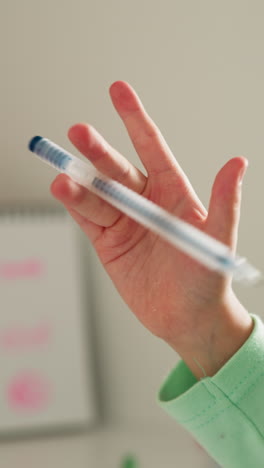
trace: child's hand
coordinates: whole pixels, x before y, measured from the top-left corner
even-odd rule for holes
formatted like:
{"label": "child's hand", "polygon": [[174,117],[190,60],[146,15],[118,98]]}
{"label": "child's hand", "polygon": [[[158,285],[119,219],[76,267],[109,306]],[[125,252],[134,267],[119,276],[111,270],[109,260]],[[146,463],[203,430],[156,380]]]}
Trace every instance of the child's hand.
{"label": "child's hand", "polygon": [[[59,175],[52,184],[51,190],[53,195],[62,202],[93,244],[101,261],[122,297],[141,322],[155,335],[163,339],[179,353],[198,378],[202,373],[196,361],[204,368],[207,375],[212,375],[243,343],[252,330],[251,319],[232,292],[230,278],[226,278],[205,268],[108,204],[64,175]],[[242,157],[232,158],[217,174],[213,187],[208,213],[195,193],[189,181],[169,149],[159,130],[147,114],[134,90],[125,82],[115,82],[109,90],[114,106],[122,119],[137,152],[146,170],[146,175],[136,168],[106,142],[90,125],[76,124],[69,131],[69,138],[82,154],[86,156],[99,171],[129,187],[172,213],[231,247],[235,251],[240,210],[241,181],[248,162]]]}

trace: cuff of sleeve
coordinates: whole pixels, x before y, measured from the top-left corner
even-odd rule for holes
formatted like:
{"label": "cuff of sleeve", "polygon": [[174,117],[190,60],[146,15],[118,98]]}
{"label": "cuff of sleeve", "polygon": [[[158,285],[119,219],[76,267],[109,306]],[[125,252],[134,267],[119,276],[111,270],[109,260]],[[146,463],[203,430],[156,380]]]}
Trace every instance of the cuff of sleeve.
{"label": "cuff of sleeve", "polygon": [[251,314],[254,324],[253,331],[247,340],[242,346],[218,372],[212,377],[206,377],[198,381],[183,361],[179,362],[175,369],[171,372],[162,385],[158,394],[158,404],[181,424],[190,430],[203,424],[203,420],[210,420],[210,415],[214,414],[217,406],[217,411],[224,411],[225,407],[228,403],[228,399],[223,397],[227,395],[231,398],[233,402],[239,401],[259,375],[259,370],[264,368],[264,326],[261,320],[258,316]]}

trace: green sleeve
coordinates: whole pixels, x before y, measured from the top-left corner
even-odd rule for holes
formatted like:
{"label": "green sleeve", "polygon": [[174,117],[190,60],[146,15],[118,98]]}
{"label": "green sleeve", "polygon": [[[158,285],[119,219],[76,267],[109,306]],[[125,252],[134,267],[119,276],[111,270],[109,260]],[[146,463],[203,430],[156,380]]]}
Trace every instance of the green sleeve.
{"label": "green sleeve", "polygon": [[207,377],[197,380],[183,361],[180,361],[164,382],[159,392],[158,399],[159,405],[165,410],[192,434],[195,438],[218,463],[225,468],[259,468],[264,466],[264,326],[260,318],[255,315],[251,315],[254,322],[254,328],[249,338],[230,360],[212,377]]}

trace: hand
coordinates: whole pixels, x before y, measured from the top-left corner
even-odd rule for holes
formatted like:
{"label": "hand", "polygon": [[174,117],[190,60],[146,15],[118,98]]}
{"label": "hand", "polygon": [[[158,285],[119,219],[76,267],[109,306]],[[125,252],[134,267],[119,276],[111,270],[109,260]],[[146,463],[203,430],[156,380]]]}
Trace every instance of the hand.
{"label": "hand", "polygon": [[[215,373],[249,336],[252,328],[251,318],[236,298],[231,287],[231,279],[211,271],[164,241],[67,177],[61,174],[56,178],[51,187],[52,194],[60,200],[91,241],[102,263],[123,299],[138,318],[154,335],[163,339],[178,352],[197,377],[201,377],[201,366],[207,375]],[[126,128],[146,171],[146,176],[106,142],[92,126],[81,123],[70,128],[68,135],[74,145],[99,171],[136,191],[192,225],[223,242],[235,250],[239,220],[241,193],[241,181],[247,165],[246,159],[242,157],[231,158],[217,175],[212,190],[208,213],[194,191],[188,179],[174,157],[159,130],[147,114],[134,90],[126,82],[115,82],[110,89],[111,99]]]}

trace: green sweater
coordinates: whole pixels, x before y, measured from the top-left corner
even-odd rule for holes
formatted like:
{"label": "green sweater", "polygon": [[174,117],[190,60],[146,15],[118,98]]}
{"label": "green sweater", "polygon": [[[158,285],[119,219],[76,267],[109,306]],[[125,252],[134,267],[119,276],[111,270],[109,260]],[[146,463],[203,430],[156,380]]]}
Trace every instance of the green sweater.
{"label": "green sweater", "polygon": [[264,326],[260,318],[255,315],[251,315],[254,322],[254,328],[249,338],[230,360],[212,377],[207,377],[197,380],[183,361],[180,361],[164,382],[159,392],[158,398],[159,404],[165,410],[192,434],[195,438],[220,465],[225,468],[264,468]]}

